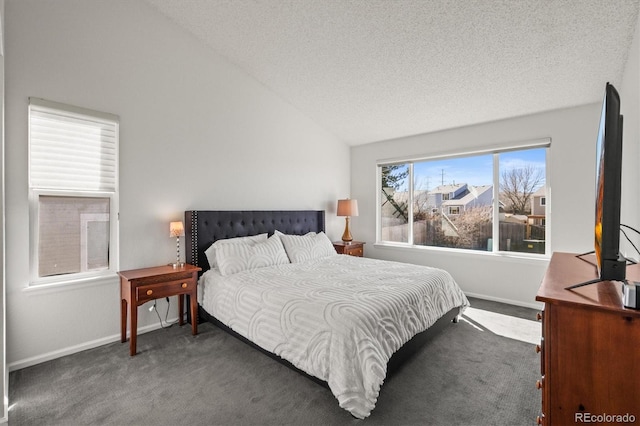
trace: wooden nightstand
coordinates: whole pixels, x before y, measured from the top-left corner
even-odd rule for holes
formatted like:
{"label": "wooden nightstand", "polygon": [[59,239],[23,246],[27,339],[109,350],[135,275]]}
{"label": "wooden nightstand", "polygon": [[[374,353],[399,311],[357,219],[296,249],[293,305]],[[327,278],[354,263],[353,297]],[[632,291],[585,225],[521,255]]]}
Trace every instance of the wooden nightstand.
{"label": "wooden nightstand", "polygon": [[341,241],[333,242],[333,246],[338,254],[344,254],[359,257],[363,257],[364,251],[364,242],[357,241],[347,242]]}
{"label": "wooden nightstand", "polygon": [[136,355],[137,325],[137,310],[138,306],[150,300],[178,295],[179,302],[179,325],[183,325],[184,294],[190,295],[190,302],[192,330],[193,335],[197,335],[197,286],[198,272],[202,269],[192,265],[186,264],[184,266],[176,268],[170,265],[124,271],[120,271],[121,313],[121,342],[126,342],[127,312],[128,307],[130,314],[130,356]]}

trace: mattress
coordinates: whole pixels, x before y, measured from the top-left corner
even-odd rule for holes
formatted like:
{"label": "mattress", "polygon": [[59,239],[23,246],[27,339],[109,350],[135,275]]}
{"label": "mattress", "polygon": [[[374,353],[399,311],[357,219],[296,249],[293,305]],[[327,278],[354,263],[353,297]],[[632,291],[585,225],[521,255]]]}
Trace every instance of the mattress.
{"label": "mattress", "polygon": [[334,255],[301,262],[271,266],[224,276],[215,269],[208,270],[200,279],[199,300],[203,309],[233,330],[263,348],[287,360],[301,370],[326,382],[342,408],[358,418],[366,418],[374,408],[386,374],[388,360],[400,347],[415,335],[427,329],[452,308],[468,306],[468,300],[449,273],[439,269],[402,263],[341,255]]}

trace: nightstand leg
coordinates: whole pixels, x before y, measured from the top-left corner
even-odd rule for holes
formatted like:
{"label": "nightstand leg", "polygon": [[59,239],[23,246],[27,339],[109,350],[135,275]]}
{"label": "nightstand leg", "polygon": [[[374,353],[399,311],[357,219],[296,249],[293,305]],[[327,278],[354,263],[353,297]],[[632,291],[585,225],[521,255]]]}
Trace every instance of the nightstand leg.
{"label": "nightstand leg", "polygon": [[127,316],[127,301],[123,298],[121,301],[121,342],[126,342],[126,336]]}
{"label": "nightstand leg", "polygon": [[197,326],[198,322],[197,311],[197,297],[195,294],[190,296],[191,319],[192,331],[192,335],[196,335],[197,333]]}
{"label": "nightstand leg", "polygon": [[179,293],[178,298],[179,318],[179,324],[181,327],[184,323],[183,316],[184,318],[184,295]]}
{"label": "nightstand leg", "polygon": [[130,308],[130,355],[133,356],[136,354],[137,332],[137,306],[134,302],[129,304]]}

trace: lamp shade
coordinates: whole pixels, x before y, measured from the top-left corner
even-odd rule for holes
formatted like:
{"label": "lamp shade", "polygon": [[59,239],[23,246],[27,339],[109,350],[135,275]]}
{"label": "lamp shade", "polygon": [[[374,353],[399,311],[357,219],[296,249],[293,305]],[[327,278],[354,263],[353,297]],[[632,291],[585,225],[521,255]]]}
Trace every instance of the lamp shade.
{"label": "lamp shade", "polygon": [[185,235],[184,232],[184,227],[182,222],[181,221],[177,221],[175,222],[170,222],[170,237],[180,237]]}
{"label": "lamp shade", "polygon": [[357,200],[349,199],[342,199],[338,200],[337,211],[337,216],[358,216],[358,207]]}

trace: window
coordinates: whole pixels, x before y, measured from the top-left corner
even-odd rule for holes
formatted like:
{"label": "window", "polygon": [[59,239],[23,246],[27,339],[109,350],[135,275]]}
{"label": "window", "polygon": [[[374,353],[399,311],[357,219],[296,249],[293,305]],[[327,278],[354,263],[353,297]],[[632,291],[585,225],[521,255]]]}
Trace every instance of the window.
{"label": "window", "polygon": [[116,273],[117,268],[117,219],[118,185],[117,179],[119,126],[118,118],[112,115],[38,99],[31,98],[29,106],[29,175],[31,271],[31,285],[38,285],[91,279]]}
{"label": "window", "polygon": [[411,160],[398,163],[378,165],[380,191],[378,240],[382,242],[494,252],[546,253],[546,209],[535,208],[534,193],[542,194],[546,192],[546,161],[549,142],[545,141],[517,149],[508,149],[470,155]]}
{"label": "window", "polygon": [[541,197],[540,200],[540,206],[546,206],[546,197]]}

